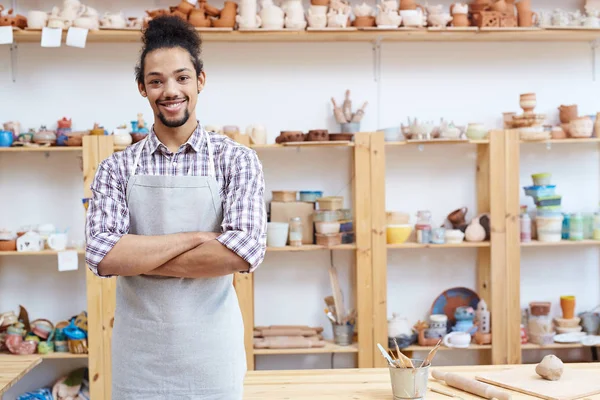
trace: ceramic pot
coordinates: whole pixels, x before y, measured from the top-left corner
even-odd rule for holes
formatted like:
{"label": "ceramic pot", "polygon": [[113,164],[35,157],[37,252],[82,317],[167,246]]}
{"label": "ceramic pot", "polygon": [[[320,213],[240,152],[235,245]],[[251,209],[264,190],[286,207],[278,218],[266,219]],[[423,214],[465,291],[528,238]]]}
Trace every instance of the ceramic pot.
{"label": "ceramic pot", "polygon": [[430,14],[428,18],[428,21],[431,27],[446,27],[452,20],[453,22],[453,18],[450,14],[446,14],[442,13],[440,14]]}
{"label": "ceramic pot", "polygon": [[478,217],[473,219],[466,229],[465,233],[465,237],[466,241],[473,242],[482,242],[486,237],[486,232],[484,228],[480,223],[480,217]]}
{"label": "ceramic pot", "polygon": [[419,6],[419,9],[409,10],[400,10],[400,14],[402,21],[403,26],[408,27],[422,27],[426,25],[426,18],[422,10],[422,6]]}
{"label": "ceramic pot", "polygon": [[559,115],[561,123],[566,124],[570,123],[570,121],[577,118],[578,114],[578,109],[577,105],[572,105],[564,106],[566,105],[562,105],[558,108],[559,110]]}
{"label": "ceramic pot", "polygon": [[483,140],[487,137],[488,133],[483,124],[479,123],[469,123],[467,127],[466,135],[469,139],[474,140]]}
{"label": "ceramic pot", "polygon": [[11,147],[14,141],[14,136],[12,132],[10,131],[0,131],[0,147]]}
{"label": "ceramic pot", "polygon": [[507,8],[507,4],[505,0],[499,0],[491,4],[490,9],[493,11],[501,12],[502,13],[506,12]]}
{"label": "ceramic pot", "polygon": [[327,24],[327,15],[312,14],[307,16],[308,24],[311,28],[320,29],[326,28]]}
{"label": "ceramic pot", "polygon": [[559,126],[554,126],[556,127],[552,127],[551,134],[552,139],[563,139],[567,138],[567,135],[563,128]]}
{"label": "ceramic pot", "polygon": [[461,230],[457,229],[450,229],[445,231],[445,237],[446,243],[453,244],[462,243],[464,239],[464,234]]}
{"label": "ceramic pot", "polygon": [[512,128],[513,118],[516,114],[515,112],[504,112],[503,115],[503,123],[504,129],[508,129]]}
{"label": "ceramic pot", "polygon": [[288,234],[289,228],[289,224],[280,222],[269,222],[267,226],[267,247],[285,247],[287,243]]}
{"label": "ceramic pot", "polygon": [[524,111],[525,114],[529,114],[532,113],[537,104],[536,100],[536,96],[535,93],[528,93],[524,94],[520,94],[520,106]]}
{"label": "ceramic pot", "polygon": [[234,20],[235,20],[235,16],[237,15],[237,3],[236,3],[232,1],[225,1],[224,4],[224,8],[221,10],[219,19],[223,19],[230,18]]}
{"label": "ceramic pot", "polygon": [[376,25],[376,17],[374,16],[357,16],[353,22],[353,26],[358,27],[372,27]]}
{"label": "ceramic pot", "polygon": [[452,224],[454,228],[456,228],[465,224],[465,220],[468,210],[467,206],[459,209],[455,210],[448,215],[447,218]]}
{"label": "ceramic pot", "polygon": [[45,127],[42,127],[42,129],[34,134],[33,141],[38,144],[50,144],[52,145],[56,143],[56,139],[57,139],[55,132],[51,131],[45,129]]}
{"label": "ceramic pot", "polygon": [[575,314],[575,307],[576,301],[575,296],[561,296],[560,299],[560,303],[562,311],[563,317],[565,319],[570,319],[574,318]]}
{"label": "ceramic pot", "polygon": [[309,130],[308,133],[307,137],[307,141],[329,141],[329,135],[327,130]]}
{"label": "ceramic pot", "polygon": [[28,28],[33,29],[41,29],[46,26],[49,17],[47,12],[42,11],[30,11],[27,15]]}
{"label": "ceramic pot", "polygon": [[591,137],[593,132],[594,126],[594,122],[588,117],[577,118],[572,120],[569,124],[569,135],[574,138],[586,138]]}
{"label": "ceramic pot", "polygon": [[583,327],[583,331],[591,335],[596,335],[600,327],[600,314],[593,312],[585,312],[578,315],[581,319],[581,326]]}
{"label": "ceramic pot", "polygon": [[407,319],[399,317],[396,313],[392,313],[392,318],[388,322],[388,337],[393,338],[399,337],[399,336],[403,335],[412,336],[412,331]]}
{"label": "ceramic pot", "polygon": [[455,3],[450,6],[450,13],[454,15],[457,14],[468,14],[469,8],[468,9],[468,4],[464,3]]}
{"label": "ceramic pot", "polygon": [[418,8],[424,11],[423,7],[417,4],[415,0],[400,0],[399,10],[415,10]]}
{"label": "ceramic pot", "polygon": [[537,13],[536,12],[528,11],[519,11],[518,14],[518,23],[519,27],[530,27],[539,23],[539,17]]}
{"label": "ceramic pot", "polygon": [[468,27],[470,24],[469,17],[468,19],[468,14],[464,14],[455,13],[453,16],[452,22],[452,26],[457,27]]}
{"label": "ceramic pot", "polygon": [[210,19],[206,17],[204,10],[196,9],[194,9],[190,12],[189,17],[189,23],[195,27],[210,27],[211,25],[211,21]]}

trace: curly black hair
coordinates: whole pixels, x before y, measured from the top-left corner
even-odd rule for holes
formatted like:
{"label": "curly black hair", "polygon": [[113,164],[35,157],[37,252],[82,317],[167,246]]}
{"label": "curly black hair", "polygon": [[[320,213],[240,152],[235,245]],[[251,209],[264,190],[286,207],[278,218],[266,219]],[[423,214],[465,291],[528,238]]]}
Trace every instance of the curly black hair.
{"label": "curly black hair", "polygon": [[203,71],[203,63],[201,59],[201,46],[202,42],[200,36],[193,26],[179,17],[170,15],[165,15],[152,19],[143,33],[142,39],[143,45],[139,62],[135,68],[136,79],[138,83],[144,84],[144,63],[147,54],[157,49],[181,47],[189,53],[196,72],[197,77]]}

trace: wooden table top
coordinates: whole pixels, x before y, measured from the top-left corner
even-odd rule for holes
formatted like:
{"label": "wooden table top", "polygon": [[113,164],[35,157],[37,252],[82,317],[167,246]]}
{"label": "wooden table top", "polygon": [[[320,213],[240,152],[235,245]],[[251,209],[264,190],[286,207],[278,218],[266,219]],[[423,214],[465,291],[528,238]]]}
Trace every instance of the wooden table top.
{"label": "wooden table top", "polygon": [[[298,370],[276,371],[249,371],[245,379],[244,400],[385,400],[392,400],[392,394],[389,373],[389,369],[335,369],[333,370]],[[477,374],[509,368],[518,368],[523,366],[492,365],[494,366],[465,366],[443,367],[435,368],[443,371],[460,373],[461,375],[473,377]],[[458,396],[464,400],[481,400],[482,398],[450,387],[430,377],[428,388],[435,388]],[[597,369],[600,377],[600,363],[568,363],[564,367],[587,369]],[[426,400],[460,400],[428,390]],[[539,398],[504,389],[512,394],[512,400],[540,400]],[[600,400],[600,395],[586,397],[585,400]]]}
{"label": "wooden table top", "polygon": [[42,357],[38,355],[23,356],[0,354],[0,396],[4,393],[25,375],[36,366],[42,362]]}

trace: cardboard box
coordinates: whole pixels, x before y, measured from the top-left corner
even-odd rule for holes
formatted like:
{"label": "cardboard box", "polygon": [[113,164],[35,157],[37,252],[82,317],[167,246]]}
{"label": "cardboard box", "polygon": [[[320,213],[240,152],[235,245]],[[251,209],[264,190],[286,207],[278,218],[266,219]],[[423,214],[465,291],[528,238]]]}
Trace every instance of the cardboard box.
{"label": "cardboard box", "polygon": [[303,228],[303,244],[314,244],[314,225],[313,221],[314,203],[304,202],[270,202],[270,221],[275,222],[285,222],[289,223],[290,219],[294,217],[301,217]]}

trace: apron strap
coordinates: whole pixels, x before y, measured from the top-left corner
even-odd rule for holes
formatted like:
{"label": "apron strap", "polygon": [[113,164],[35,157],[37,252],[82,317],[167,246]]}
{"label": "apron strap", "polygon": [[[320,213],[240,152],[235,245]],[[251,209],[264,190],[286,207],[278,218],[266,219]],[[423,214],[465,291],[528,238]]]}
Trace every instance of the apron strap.
{"label": "apron strap", "polygon": [[140,160],[143,149],[144,149],[147,142],[147,136],[141,141],[145,142],[140,146],[139,145],[139,149],[136,154],[134,159],[134,163],[133,168],[131,174],[131,176],[134,176],[136,172],[139,161]]}
{"label": "apron strap", "polygon": [[[207,145],[208,157],[209,167],[208,176],[212,177],[216,177],[216,170],[214,160],[213,146],[212,145],[210,136],[207,131],[206,132],[203,128],[202,130],[206,139]],[[194,163],[192,163],[189,168],[188,173],[188,175],[192,175]]]}

